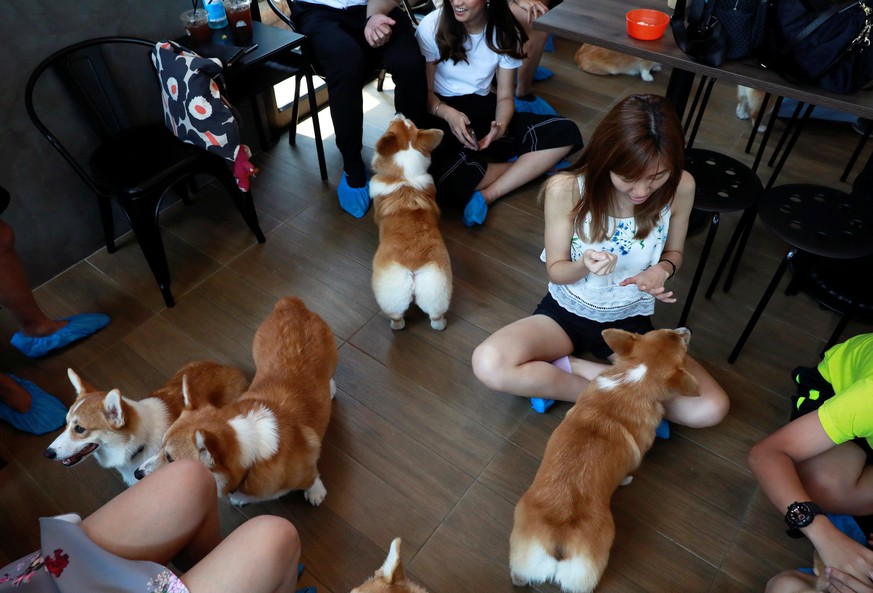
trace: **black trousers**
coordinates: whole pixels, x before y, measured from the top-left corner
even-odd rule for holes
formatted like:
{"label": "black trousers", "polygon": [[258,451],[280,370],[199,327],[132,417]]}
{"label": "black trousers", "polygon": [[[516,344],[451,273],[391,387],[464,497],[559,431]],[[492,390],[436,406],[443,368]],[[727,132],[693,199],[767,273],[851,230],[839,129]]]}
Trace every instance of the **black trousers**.
{"label": "black trousers", "polygon": [[377,48],[370,47],[365,38],[366,5],[338,9],[310,2],[294,1],[292,11],[293,19],[299,31],[307,36],[319,70],[326,78],[330,107],[337,143],[351,187],[362,187],[365,181],[365,166],[362,158],[363,100],[361,89],[375,70],[383,66],[391,73],[395,86],[395,109],[409,118],[417,125],[421,125],[426,114],[427,87],[424,61],[408,17],[399,7],[388,14],[395,22],[389,43]]}

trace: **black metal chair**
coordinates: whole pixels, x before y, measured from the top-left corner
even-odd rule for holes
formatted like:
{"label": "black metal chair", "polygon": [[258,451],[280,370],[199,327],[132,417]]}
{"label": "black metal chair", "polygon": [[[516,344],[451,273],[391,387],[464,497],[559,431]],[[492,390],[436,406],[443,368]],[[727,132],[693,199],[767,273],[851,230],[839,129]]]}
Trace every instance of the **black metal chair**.
{"label": "black metal chair", "polygon": [[[744,211],[738,229],[750,218],[754,220],[754,208],[763,190],[763,186],[755,171],[736,159],[715,151],[695,148],[693,146],[715,79],[704,77],[698,86],[686,123],[686,128],[694,121],[686,148],[686,170],[690,172],[696,181],[694,209],[710,214],[710,227],[677,325],[685,326],[719,226],[721,212]],[[717,275],[726,263],[723,258]]]}
{"label": "black metal chair", "polygon": [[[809,266],[801,261],[811,255],[830,260],[854,260],[846,265],[856,269],[850,278],[838,279],[828,274],[822,277],[821,272],[813,282],[826,291],[841,293],[837,299],[833,293],[828,299],[830,306],[842,310],[847,317],[838,326],[828,343],[835,343],[850,317],[857,314],[862,303],[869,305],[867,275],[857,272],[858,265],[869,265],[869,259],[861,259],[873,254],[873,212],[863,199],[853,198],[841,191],[813,184],[789,184],[775,187],[763,193],[759,207],[760,219],[766,228],[790,245],[728,359],[730,363],[735,362],[789,265],[801,262],[801,269],[794,269],[795,275],[786,292],[791,295],[813,279]],[[836,304],[841,299],[846,306]]]}
{"label": "black metal chair", "polygon": [[[149,57],[155,42],[131,37],[104,37],[83,41],[57,51],[41,62],[30,76],[25,89],[25,104],[30,120],[96,195],[107,249],[111,254],[116,251],[112,201],[117,202],[132,228],[168,307],[175,305],[170,286],[170,274],[158,222],[159,210],[164,197],[172,188],[186,200],[187,185],[195,174],[205,174],[217,178],[231,197],[258,242],[265,242],[251,195],[238,188],[227,161],[202,149],[179,141],[164,125],[158,82]],[[63,143],[60,138],[60,129],[66,131]]]}

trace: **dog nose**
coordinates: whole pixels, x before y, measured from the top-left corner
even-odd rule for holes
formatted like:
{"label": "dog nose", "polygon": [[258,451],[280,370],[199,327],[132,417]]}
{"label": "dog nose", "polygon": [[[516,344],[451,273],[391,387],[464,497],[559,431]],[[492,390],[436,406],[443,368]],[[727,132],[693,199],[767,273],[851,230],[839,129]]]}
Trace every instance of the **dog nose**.
{"label": "dog nose", "polygon": [[145,472],[141,469],[138,468],[134,473],[134,477],[138,480],[140,480],[146,476]]}
{"label": "dog nose", "polygon": [[56,455],[56,454],[55,450],[51,448],[47,448],[44,452],[44,456],[49,459],[55,459]]}

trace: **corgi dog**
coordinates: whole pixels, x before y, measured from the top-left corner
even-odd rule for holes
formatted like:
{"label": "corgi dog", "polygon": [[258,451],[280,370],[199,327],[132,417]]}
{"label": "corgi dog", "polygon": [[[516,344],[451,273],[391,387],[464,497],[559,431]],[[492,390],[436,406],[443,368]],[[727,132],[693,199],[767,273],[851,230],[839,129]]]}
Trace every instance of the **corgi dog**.
{"label": "corgi dog", "polygon": [[449,255],[439,229],[440,211],[436,203],[436,191],[433,179],[428,172],[431,153],[441,141],[444,133],[439,129],[419,130],[412,122],[398,114],[376,144],[370,183],[370,193],[374,204],[375,220],[379,228],[379,245],[373,261],[372,286],[376,300],[384,314],[389,317],[391,330],[400,330],[405,326],[404,315],[413,300],[429,316],[432,329],[443,330],[446,326],[445,315],[449,307],[452,291],[452,276]]}
{"label": "corgi dog", "polygon": [[293,490],[304,490],[306,499],[313,505],[319,505],[327,494],[317,468],[323,437],[331,415],[331,401],[335,392],[333,377],[337,364],[338,356],[333,333],[325,321],[308,309],[299,298],[286,297],[279,300],[271,313],[261,324],[254,335],[253,350],[256,373],[250,386],[235,403],[217,408],[204,399],[200,386],[193,380],[183,382],[184,410],[166,433],[159,451],[141,464],[135,475],[139,479],[172,461],[185,458],[198,460],[212,471],[220,496],[227,497],[234,506],[275,499]]}
{"label": "corgi dog", "polygon": [[[765,92],[738,84],[737,89],[737,105],[736,112],[737,118],[744,120],[751,119],[753,123],[757,118],[763,103]],[[766,131],[766,125],[761,124],[758,129],[759,133]],[[766,113],[772,112],[772,104],[767,109]]]}
{"label": "corgi dog", "polygon": [[382,566],[376,570],[375,575],[361,585],[353,589],[350,593],[427,593],[423,587],[405,577],[399,553],[401,539],[398,537],[393,540],[390,546],[388,554]]}
{"label": "corgi dog", "polygon": [[201,386],[203,397],[219,407],[237,399],[248,385],[248,381],[239,369],[208,361],[200,361],[186,364],[163,386],[138,401],[123,396],[118,389],[103,391],[87,382],[70,368],[67,374],[78,395],[67,413],[65,429],[43,453],[47,458],[59,460],[65,466],[73,466],[92,454],[102,467],[116,469],[128,487],[136,482],[134,472],[140,464],[158,451],[167,428],[177,419],[184,405],[182,389],[183,377],[187,377]]}
{"label": "corgi dog", "polygon": [[579,68],[588,73],[596,75],[617,75],[624,74],[634,76],[639,75],[643,81],[650,82],[654,80],[652,73],[660,71],[663,67],[658,63],[589,44],[582,44],[575,54],[575,60]]}
{"label": "corgi dog", "polygon": [[601,334],[617,356],[615,364],[589,383],[548,441],[543,460],[531,486],[516,505],[510,543],[510,563],[512,582],[516,585],[537,585],[551,580],[567,593],[589,593],[596,587],[606,566],[615,531],[610,505],[611,496],[619,485],[629,483],[629,474],[636,470],[654,441],[656,428],[664,415],[663,402],[677,395],[699,395],[699,384],[684,367],[690,330],[680,328],[675,330],[662,329],[640,335],[616,329],[606,329]]}

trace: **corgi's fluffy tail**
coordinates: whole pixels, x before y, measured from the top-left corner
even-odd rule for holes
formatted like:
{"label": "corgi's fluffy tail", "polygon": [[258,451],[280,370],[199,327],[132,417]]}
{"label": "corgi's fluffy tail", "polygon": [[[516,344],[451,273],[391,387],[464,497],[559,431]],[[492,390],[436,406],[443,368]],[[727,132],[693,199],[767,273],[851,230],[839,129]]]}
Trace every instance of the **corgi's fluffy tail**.
{"label": "corgi's fluffy tail", "polygon": [[571,529],[565,526],[555,529],[534,517],[526,516],[525,510],[517,508],[515,524],[510,539],[510,568],[513,585],[538,585],[551,580],[566,593],[591,593],[598,584],[607,564],[610,550],[614,537],[614,524],[610,513],[603,521],[592,521]]}

